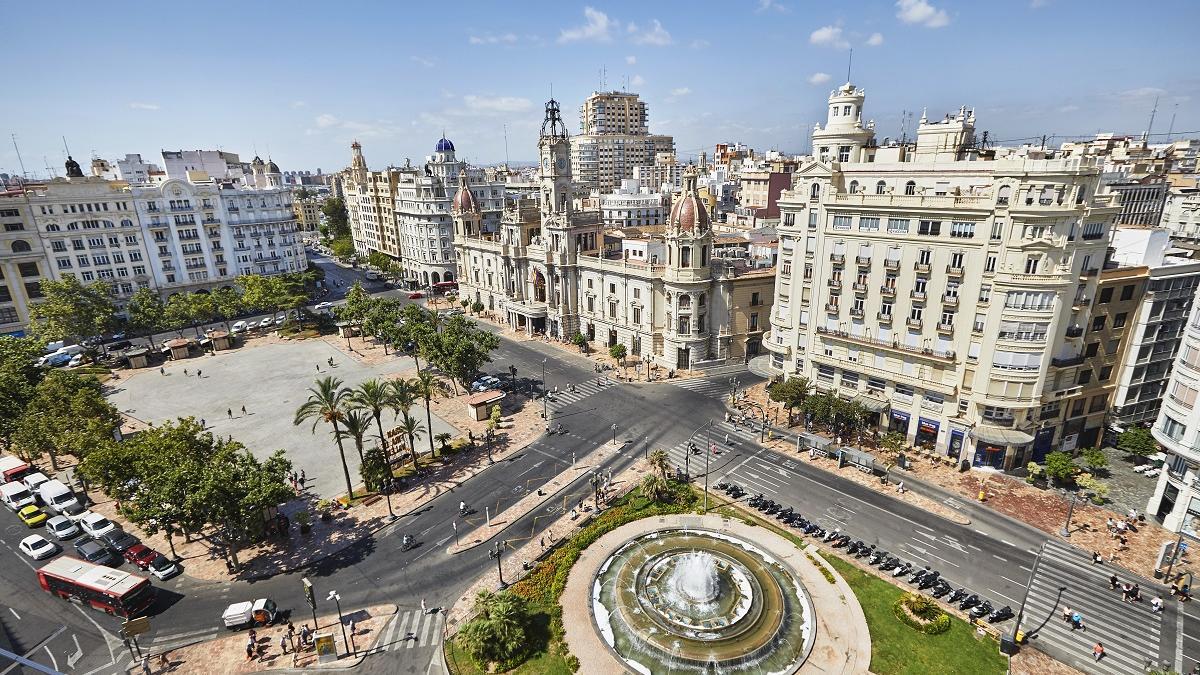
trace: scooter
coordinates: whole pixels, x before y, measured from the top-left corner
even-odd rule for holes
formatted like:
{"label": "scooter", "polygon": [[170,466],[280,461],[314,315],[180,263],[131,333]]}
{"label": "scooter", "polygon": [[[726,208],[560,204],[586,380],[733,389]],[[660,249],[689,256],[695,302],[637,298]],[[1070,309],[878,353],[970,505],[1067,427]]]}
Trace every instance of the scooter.
{"label": "scooter", "polygon": [[810,530],[805,533],[818,539],[824,540],[827,535],[826,529],[820,527],[819,525],[814,524],[810,526]]}
{"label": "scooter", "polygon": [[827,532],[821,539],[825,542],[829,542],[841,536],[840,528],[836,528]]}
{"label": "scooter", "polygon": [[836,539],[833,544],[834,548],[838,548],[847,546],[850,543],[851,539],[849,535],[842,535]]}
{"label": "scooter", "polygon": [[908,579],[909,582],[914,585],[919,585],[926,576],[926,575],[930,574],[930,569],[926,567],[920,570],[919,570]]}
{"label": "scooter", "polygon": [[402,537],[401,551],[406,551],[411,549],[415,546],[415,542],[412,536],[407,534]]}
{"label": "scooter", "polygon": [[1013,612],[1010,607],[1007,605],[990,613],[987,617],[987,621],[990,623],[995,623],[1009,619],[1013,616]]}
{"label": "scooter", "polygon": [[975,594],[970,594],[959,602],[958,606],[960,610],[967,610],[980,604],[981,598]]}
{"label": "scooter", "polygon": [[942,578],[931,590],[931,595],[936,598],[939,598],[951,592],[952,586]]}
{"label": "scooter", "polygon": [[851,555],[855,555],[858,551],[863,542],[859,541],[853,541],[846,546],[846,552]]}
{"label": "scooter", "polygon": [[889,556],[880,564],[879,569],[886,571],[890,571],[895,569],[902,563],[897,557]]}
{"label": "scooter", "polygon": [[947,599],[947,602],[952,603],[956,603],[967,596],[967,592],[964,588],[960,588],[953,591]]}
{"label": "scooter", "polygon": [[910,563],[903,563],[894,569],[892,573],[893,576],[899,578],[908,575],[912,570],[914,566]]}
{"label": "scooter", "polygon": [[969,615],[972,618],[978,619],[990,614],[993,612],[993,608],[989,601],[985,600],[982,603],[970,610]]}
{"label": "scooter", "polygon": [[937,584],[940,579],[940,575],[938,571],[934,571],[924,577],[918,585],[919,590],[925,590],[930,588]]}
{"label": "scooter", "polygon": [[867,563],[873,566],[885,561],[889,556],[888,551],[878,550],[872,552]]}
{"label": "scooter", "polygon": [[861,547],[857,555],[858,558],[862,558],[867,557],[873,555],[875,549],[875,545],[871,545],[866,547]]}

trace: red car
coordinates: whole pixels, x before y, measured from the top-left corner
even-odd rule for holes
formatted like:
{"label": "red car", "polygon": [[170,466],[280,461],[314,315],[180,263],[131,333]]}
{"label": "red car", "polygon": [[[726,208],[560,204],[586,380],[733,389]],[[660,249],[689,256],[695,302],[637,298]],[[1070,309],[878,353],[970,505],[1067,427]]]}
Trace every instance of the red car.
{"label": "red car", "polygon": [[420,291],[416,291],[409,294],[407,299],[419,299],[424,298],[424,294]]}
{"label": "red car", "polygon": [[143,544],[137,544],[124,551],[123,556],[125,560],[135,565],[142,570],[147,570],[151,562],[160,554]]}

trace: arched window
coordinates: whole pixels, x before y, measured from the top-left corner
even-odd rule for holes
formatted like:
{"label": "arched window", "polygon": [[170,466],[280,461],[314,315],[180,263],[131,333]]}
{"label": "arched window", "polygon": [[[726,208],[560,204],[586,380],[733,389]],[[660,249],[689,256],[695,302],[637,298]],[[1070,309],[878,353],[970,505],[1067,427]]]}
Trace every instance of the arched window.
{"label": "arched window", "polygon": [[134,224],[133,223],[130,219],[125,219],[121,221],[121,226],[124,227],[130,227]]}
{"label": "arched window", "polygon": [[885,194],[886,188],[886,182],[881,180],[876,183],[875,189],[875,194],[880,195]]}
{"label": "arched window", "polygon": [[854,194],[858,192],[859,185],[858,181],[854,180],[849,185],[849,193]]}
{"label": "arched window", "polygon": [[911,180],[905,183],[905,195],[916,195],[916,182]]}
{"label": "arched window", "polygon": [[678,298],[678,308],[682,310],[691,309],[691,300],[690,296],[685,294],[681,294]]}
{"label": "arched window", "polygon": [[74,231],[79,229],[79,223],[77,222],[72,222],[67,225],[67,230],[70,231]]}
{"label": "arched window", "polygon": [[49,224],[51,225],[47,225],[46,230],[50,232],[56,232],[60,231],[60,227],[56,224]]}
{"label": "arched window", "polygon": [[1000,205],[1005,205],[1009,204],[1011,192],[1011,186],[1007,185],[1004,185],[999,188],[997,202]]}
{"label": "arched window", "polygon": [[23,240],[17,240],[12,243],[11,248],[12,252],[16,253],[27,252],[31,251],[31,247],[29,243]]}
{"label": "arched window", "polygon": [[820,186],[818,183],[814,183],[810,189],[810,196],[812,199],[816,199],[820,197]]}

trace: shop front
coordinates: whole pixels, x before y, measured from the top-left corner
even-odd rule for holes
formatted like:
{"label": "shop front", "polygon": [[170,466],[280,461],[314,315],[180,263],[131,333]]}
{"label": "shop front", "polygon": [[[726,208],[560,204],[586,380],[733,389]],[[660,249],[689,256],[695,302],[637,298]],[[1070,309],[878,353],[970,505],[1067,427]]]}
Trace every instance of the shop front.
{"label": "shop front", "polygon": [[914,440],[914,445],[921,447],[933,448],[937,445],[940,423],[936,421],[921,417],[919,417],[916,433]]}
{"label": "shop front", "polygon": [[1041,464],[1044,463],[1046,455],[1050,452],[1055,431],[1053,427],[1049,428],[1040,429],[1035,436],[1031,461]]}
{"label": "shop front", "polygon": [[864,394],[858,394],[853,400],[867,411],[866,427],[870,428],[879,429],[882,425],[883,416],[889,407],[889,403],[885,400]]}
{"label": "shop front", "polygon": [[897,432],[903,434],[907,440],[910,423],[910,415],[906,412],[891,410],[890,421],[888,429],[889,432]]}
{"label": "shop front", "polygon": [[965,441],[966,431],[958,429],[951,429],[946,450],[946,455],[957,460],[961,459]]}
{"label": "shop front", "polygon": [[989,425],[979,425],[972,432],[976,445],[972,464],[976,467],[989,467],[1002,470],[1010,469],[1013,465],[1024,461],[1021,456],[1028,451],[1029,444],[1033,442],[1034,436],[1026,432],[1014,429]]}

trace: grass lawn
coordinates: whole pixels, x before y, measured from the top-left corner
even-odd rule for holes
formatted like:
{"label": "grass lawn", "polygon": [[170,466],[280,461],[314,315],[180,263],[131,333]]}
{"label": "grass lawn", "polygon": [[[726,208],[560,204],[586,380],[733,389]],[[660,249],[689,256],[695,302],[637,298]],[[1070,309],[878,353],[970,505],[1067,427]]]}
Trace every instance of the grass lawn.
{"label": "grass lawn", "polygon": [[[531,613],[528,638],[533,652],[524,663],[514,669],[505,672],[515,675],[570,675],[574,672],[565,659],[557,650],[552,649],[551,629],[552,613],[544,607]],[[466,652],[452,639],[445,644],[445,656],[449,671],[455,675],[484,675],[487,671],[480,669]]]}

